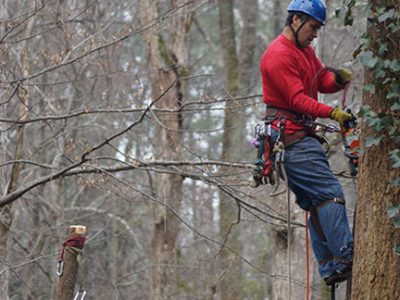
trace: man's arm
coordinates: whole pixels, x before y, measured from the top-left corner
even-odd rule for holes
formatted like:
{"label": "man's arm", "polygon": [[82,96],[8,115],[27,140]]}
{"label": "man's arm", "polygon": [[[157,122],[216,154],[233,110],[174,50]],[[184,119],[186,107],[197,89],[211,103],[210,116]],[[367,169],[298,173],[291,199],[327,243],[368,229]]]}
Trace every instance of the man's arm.
{"label": "man's arm", "polygon": [[270,84],[273,88],[279,92],[282,103],[285,107],[280,106],[280,107],[295,111],[303,114],[312,116],[314,118],[318,117],[325,118],[329,117],[330,114],[333,109],[331,106],[318,102],[306,94],[302,80],[302,76],[299,72],[296,66],[296,62],[290,57],[281,57],[273,60],[269,60],[264,66],[267,77],[268,84]]}

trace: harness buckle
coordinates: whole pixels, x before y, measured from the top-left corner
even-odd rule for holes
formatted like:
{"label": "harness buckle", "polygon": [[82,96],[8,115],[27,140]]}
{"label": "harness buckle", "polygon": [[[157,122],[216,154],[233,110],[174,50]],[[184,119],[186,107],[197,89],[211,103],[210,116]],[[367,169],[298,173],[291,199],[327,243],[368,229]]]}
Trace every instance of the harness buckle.
{"label": "harness buckle", "polygon": [[284,134],[286,119],[285,117],[280,117],[278,120],[277,126],[278,128],[278,136],[276,140],[276,142],[280,141]]}

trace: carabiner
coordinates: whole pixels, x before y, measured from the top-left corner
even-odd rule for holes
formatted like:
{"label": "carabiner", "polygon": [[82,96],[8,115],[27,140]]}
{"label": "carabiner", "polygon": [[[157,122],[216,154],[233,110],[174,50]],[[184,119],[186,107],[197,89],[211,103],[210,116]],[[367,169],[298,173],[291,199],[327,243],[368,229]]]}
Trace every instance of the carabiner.
{"label": "carabiner", "polygon": [[84,290],[81,290],[77,291],[77,292],[73,300],[84,300],[85,297],[87,292]]}
{"label": "carabiner", "polygon": [[64,266],[64,262],[65,261],[61,260],[57,263],[57,268],[56,272],[58,276],[61,276],[63,273]]}

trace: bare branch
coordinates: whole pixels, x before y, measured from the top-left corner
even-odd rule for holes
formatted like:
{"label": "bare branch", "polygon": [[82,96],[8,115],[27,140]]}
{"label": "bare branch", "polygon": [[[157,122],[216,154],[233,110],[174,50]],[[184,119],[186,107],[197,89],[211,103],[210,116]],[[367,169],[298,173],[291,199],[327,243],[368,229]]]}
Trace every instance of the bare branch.
{"label": "bare branch", "polygon": [[65,168],[59,171],[49,175],[40,178],[36,180],[32,183],[29,183],[21,188],[16,190],[11,193],[7,194],[2,198],[0,200],[0,208],[14,201],[30,190],[38,186],[54,180],[65,176],[67,172],[72,170],[84,164],[86,162],[91,160],[86,158],[89,154],[101,148],[106,145],[114,139],[120,136],[128,131],[141,122],[144,118],[147,113],[153,105],[157,102],[173,87],[176,82],[175,80],[160,96],[150,103],[139,119],[126,128],[108,138],[103,142],[93,147],[81,155],[81,161],[76,162]]}
{"label": "bare branch", "polygon": [[40,76],[46,73],[48,73],[60,68],[74,63],[81,60],[83,58],[101,50],[105,49],[109,47],[117,44],[127,39],[137,35],[153,27],[162,22],[167,18],[168,18],[181,9],[196,1],[192,0],[185,3],[170,10],[163,15],[160,16],[151,21],[150,23],[145,25],[134,31],[113,40],[109,42],[94,48],[76,57],[62,62],[62,63],[55,65],[49,67],[30,75],[13,80],[5,83],[14,84],[30,80]]}

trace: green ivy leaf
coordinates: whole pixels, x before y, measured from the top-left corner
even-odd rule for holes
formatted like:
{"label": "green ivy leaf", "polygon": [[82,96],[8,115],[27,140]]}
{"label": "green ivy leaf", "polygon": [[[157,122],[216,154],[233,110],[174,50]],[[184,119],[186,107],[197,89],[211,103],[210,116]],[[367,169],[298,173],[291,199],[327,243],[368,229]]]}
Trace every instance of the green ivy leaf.
{"label": "green ivy leaf", "polygon": [[387,209],[387,213],[390,219],[393,219],[398,217],[399,215],[400,217],[400,206],[392,206]]}
{"label": "green ivy leaf", "polygon": [[391,166],[394,168],[400,168],[400,159],[398,156],[396,162]]}
{"label": "green ivy leaf", "polygon": [[383,22],[387,20],[388,19],[394,18],[395,14],[395,10],[394,9],[390,9],[390,10],[384,13],[380,16],[379,15],[378,20],[379,22]]}
{"label": "green ivy leaf", "polygon": [[379,117],[377,116],[379,115],[375,112],[371,110],[368,112],[368,114],[369,116],[373,118]]}
{"label": "green ivy leaf", "polygon": [[392,124],[392,117],[388,115],[383,115],[385,116],[381,116],[381,125],[385,128],[389,128]]}
{"label": "green ivy leaf", "polygon": [[375,145],[375,146],[379,145],[379,144],[381,141],[382,137],[380,137],[368,136],[366,142],[366,147],[369,148]]}
{"label": "green ivy leaf", "polygon": [[378,55],[382,55],[389,50],[388,49],[388,48],[386,43],[382,43],[379,47],[378,53],[380,54]]}
{"label": "green ivy leaf", "polygon": [[398,83],[399,82],[393,81],[390,86],[390,90],[386,96],[387,99],[398,98],[399,98],[400,94],[400,87]]}
{"label": "green ivy leaf", "polygon": [[361,59],[361,63],[367,67],[372,68],[374,68],[378,61],[378,57],[374,56],[373,52],[371,51],[367,51],[363,53],[362,53],[360,57]]}
{"label": "green ivy leaf", "polygon": [[391,112],[392,111],[400,110],[400,102],[397,102],[393,104],[390,108]]}
{"label": "green ivy leaf", "polygon": [[360,117],[364,117],[364,116],[368,115],[371,110],[371,107],[368,105],[364,105],[360,108],[359,115]]}
{"label": "green ivy leaf", "polygon": [[399,256],[400,256],[400,243],[398,243],[395,249],[396,254]]}
{"label": "green ivy leaf", "polygon": [[375,85],[373,84],[368,84],[364,86],[364,90],[367,92],[372,93],[370,94],[375,94]]}
{"label": "green ivy leaf", "polygon": [[396,59],[392,60],[386,60],[385,63],[385,67],[386,67],[393,71],[394,72],[400,71],[400,61]]}
{"label": "green ivy leaf", "polygon": [[400,228],[400,217],[398,217],[392,222],[394,223],[394,227],[397,229],[398,228]]}
{"label": "green ivy leaf", "polygon": [[381,83],[386,84],[393,81],[394,79],[390,77],[385,78],[387,79],[383,79],[385,80]]}
{"label": "green ivy leaf", "polygon": [[390,158],[393,162],[393,163],[392,167],[395,168],[400,168],[400,149],[396,149],[390,152]]}
{"label": "green ivy leaf", "polygon": [[395,33],[400,30],[400,25],[394,24],[396,23],[392,23],[387,27],[394,33]]}
{"label": "green ivy leaf", "polygon": [[393,126],[390,126],[390,127],[388,131],[389,135],[392,137],[396,135],[397,133],[397,128]]}

